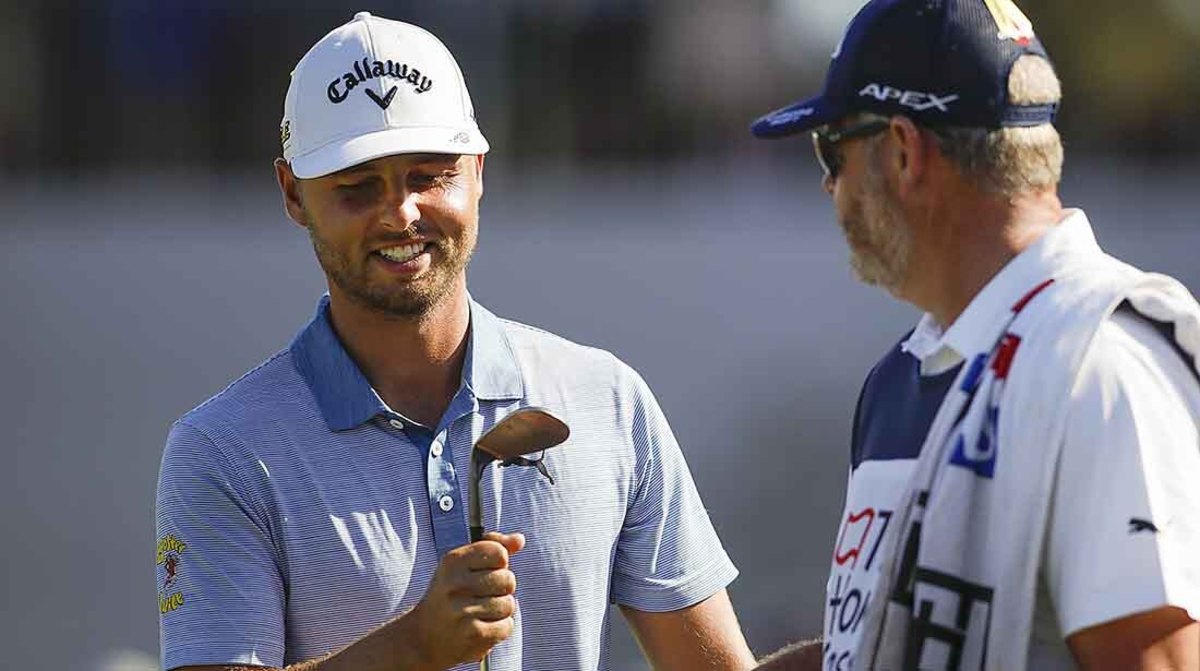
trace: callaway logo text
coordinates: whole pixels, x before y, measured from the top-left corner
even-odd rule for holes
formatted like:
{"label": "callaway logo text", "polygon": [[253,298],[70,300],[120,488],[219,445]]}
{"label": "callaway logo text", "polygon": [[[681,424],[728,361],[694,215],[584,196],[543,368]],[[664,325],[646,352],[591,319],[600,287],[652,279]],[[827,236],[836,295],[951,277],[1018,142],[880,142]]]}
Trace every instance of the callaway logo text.
{"label": "callaway logo text", "polygon": [[871,83],[861,90],[858,95],[862,97],[871,97],[881,102],[893,101],[916,111],[924,111],[936,108],[943,112],[949,112],[949,105],[960,97],[956,94],[941,96],[930,93],[900,90],[890,86]]}
{"label": "callaway logo text", "polygon": [[[411,84],[418,95],[431,89],[433,82],[429,77],[423,76],[418,69],[391,60],[370,62],[366,57],[353,63],[353,71],[349,71],[328,84],[327,93],[330,102],[338,104],[344,101],[355,87],[368,80],[385,76],[404,81]],[[366,94],[382,109],[386,109],[391,103],[398,87],[393,86],[382,98],[371,89],[365,89]]]}

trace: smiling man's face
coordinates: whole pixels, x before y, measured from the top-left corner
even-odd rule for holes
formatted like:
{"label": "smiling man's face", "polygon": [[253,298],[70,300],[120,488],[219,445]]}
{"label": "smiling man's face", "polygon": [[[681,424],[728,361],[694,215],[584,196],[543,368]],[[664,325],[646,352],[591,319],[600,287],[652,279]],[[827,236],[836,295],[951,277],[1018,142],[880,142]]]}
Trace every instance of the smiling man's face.
{"label": "smiling man's face", "polygon": [[465,270],[478,240],[478,207],[482,192],[482,155],[405,154],[383,157],[321,178],[298,180],[295,189],[301,204],[299,221],[307,227],[318,259],[328,279],[331,294],[374,311],[397,317],[420,317],[458,289],[465,290]]}

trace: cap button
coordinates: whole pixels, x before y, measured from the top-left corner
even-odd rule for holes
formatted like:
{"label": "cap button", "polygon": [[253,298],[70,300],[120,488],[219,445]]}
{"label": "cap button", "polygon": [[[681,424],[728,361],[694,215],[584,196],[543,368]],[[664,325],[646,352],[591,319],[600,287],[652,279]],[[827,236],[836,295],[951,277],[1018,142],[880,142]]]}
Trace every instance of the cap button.
{"label": "cap button", "polygon": [[354,15],[354,20],[365,20],[373,16],[368,12],[362,11],[364,12],[359,12]]}

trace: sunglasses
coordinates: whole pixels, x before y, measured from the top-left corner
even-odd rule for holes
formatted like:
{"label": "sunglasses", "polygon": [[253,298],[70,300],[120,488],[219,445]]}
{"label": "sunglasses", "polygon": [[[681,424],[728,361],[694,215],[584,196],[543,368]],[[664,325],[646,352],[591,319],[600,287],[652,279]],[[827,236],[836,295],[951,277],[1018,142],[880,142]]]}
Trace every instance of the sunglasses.
{"label": "sunglasses", "polygon": [[836,179],[843,165],[840,155],[836,148],[837,144],[849,139],[870,136],[881,132],[889,127],[890,122],[885,120],[873,120],[856,125],[834,130],[824,129],[819,129],[812,132],[812,140],[817,159],[826,176],[831,179]]}

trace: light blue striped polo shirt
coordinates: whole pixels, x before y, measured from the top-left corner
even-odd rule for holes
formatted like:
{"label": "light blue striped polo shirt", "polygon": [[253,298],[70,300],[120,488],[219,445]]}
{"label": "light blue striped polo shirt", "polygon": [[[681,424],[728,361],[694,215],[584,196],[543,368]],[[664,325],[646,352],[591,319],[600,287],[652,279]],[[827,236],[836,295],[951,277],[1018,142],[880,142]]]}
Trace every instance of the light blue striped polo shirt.
{"label": "light blue striped polo shirt", "polygon": [[436,429],[418,427],[383,404],[330,328],[327,296],[309,325],[283,350],[174,423],[165,447],[157,493],[157,567],[163,668],[205,664],[282,665],[313,658],[343,647],[419,602],[444,552],[467,543],[468,454],[475,439],[511,410],[528,405],[546,406],[571,425],[571,439],[545,454],[554,485],[530,468],[491,468],[481,486],[485,529],[525,532],[529,544],[511,559],[518,582],[515,633],[492,652],[494,670],[554,671],[607,669],[606,609],[609,601],[646,611],[670,611],[698,603],[726,586],[737,575],[709,521],[677,443],[653,395],[637,373],[610,354],[495,316],[472,301],[469,339],[460,389]]}

